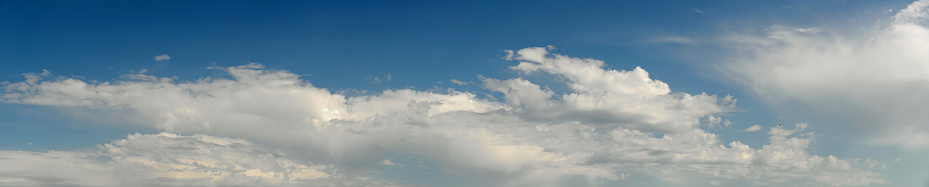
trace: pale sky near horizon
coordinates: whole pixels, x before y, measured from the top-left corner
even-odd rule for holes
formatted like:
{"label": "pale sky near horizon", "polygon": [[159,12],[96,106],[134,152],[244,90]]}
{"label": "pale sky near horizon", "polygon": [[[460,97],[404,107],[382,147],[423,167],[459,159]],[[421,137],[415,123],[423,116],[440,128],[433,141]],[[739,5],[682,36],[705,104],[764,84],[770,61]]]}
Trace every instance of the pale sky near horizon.
{"label": "pale sky near horizon", "polygon": [[929,30],[929,1],[829,1],[473,1],[456,3],[421,1],[381,2],[359,1],[256,2],[246,1],[13,1],[0,2],[0,186],[929,186]]}

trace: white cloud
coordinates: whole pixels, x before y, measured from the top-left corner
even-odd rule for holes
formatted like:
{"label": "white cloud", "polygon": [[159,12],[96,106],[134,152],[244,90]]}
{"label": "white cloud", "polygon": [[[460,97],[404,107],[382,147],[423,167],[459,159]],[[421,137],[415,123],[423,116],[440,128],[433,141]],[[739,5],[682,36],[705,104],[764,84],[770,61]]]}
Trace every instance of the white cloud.
{"label": "white cloud", "polygon": [[929,126],[923,125],[929,123],[929,118],[922,112],[929,103],[929,85],[925,84],[929,79],[929,53],[924,49],[929,49],[929,29],[926,24],[929,17],[929,0],[920,0],[897,12],[891,22],[876,26],[851,26],[842,28],[867,28],[859,31],[836,33],[824,28],[793,28],[785,26],[772,26],[764,36],[733,34],[727,38],[733,54],[738,54],[728,60],[723,69],[735,79],[768,99],[771,103],[798,102],[810,108],[810,112],[820,115],[847,119],[860,129],[865,129],[861,133],[865,142],[882,145],[895,145],[905,149],[929,149]]}
{"label": "white cloud", "polygon": [[[704,94],[694,95],[672,91],[666,83],[650,78],[648,72],[638,67],[630,71],[608,69],[603,61],[570,57],[549,52],[552,48],[539,47],[511,51],[511,59],[521,61],[510,69],[523,73],[546,73],[557,77],[571,89],[561,95],[523,78],[503,80],[482,77],[483,86],[491,91],[504,93],[504,102],[479,99],[473,93],[450,90],[431,92],[403,89],[353,97],[347,97],[313,85],[286,71],[269,69],[255,63],[234,67],[211,67],[231,74],[231,79],[207,77],[189,83],[140,73],[125,76],[126,80],[115,82],[88,82],[71,78],[45,79],[49,76],[27,74],[24,82],[5,84],[0,101],[10,103],[96,109],[101,112],[120,112],[143,120],[148,127],[175,133],[201,133],[210,135],[181,136],[168,133],[153,135],[133,135],[97,149],[114,160],[100,167],[146,166],[133,168],[129,174],[145,179],[157,179],[164,176],[191,176],[195,178],[173,180],[172,185],[225,185],[198,177],[231,167],[212,166],[244,162],[237,176],[257,176],[237,178],[229,183],[298,183],[304,180],[292,180],[283,163],[303,164],[314,180],[345,176],[371,177],[358,174],[389,164],[418,166],[410,169],[437,169],[476,186],[541,186],[563,184],[573,177],[582,177],[591,185],[643,176],[669,181],[686,181],[688,176],[698,176],[718,181],[750,181],[757,183],[801,182],[816,185],[832,184],[867,185],[884,182],[883,176],[862,168],[850,159],[813,155],[808,152],[811,133],[798,134],[807,126],[799,123],[795,129],[772,128],[770,132],[771,143],[760,148],[752,148],[737,141],[726,143],[702,128],[727,123],[720,115],[735,110],[735,98]],[[74,184],[115,185],[91,183],[110,179],[87,179],[67,173],[77,172],[105,178],[112,168],[94,169],[58,170]],[[82,156],[91,152],[62,152],[75,158],[64,162],[101,164]],[[41,164],[15,165],[23,160],[0,162],[0,168],[27,168]],[[13,176],[18,181],[46,177],[39,174],[35,176]],[[387,160],[398,155],[407,156],[415,161]],[[275,152],[262,148],[251,141],[274,147]],[[344,177],[337,181],[360,181],[354,178]],[[16,154],[37,155],[47,154],[22,152]],[[178,159],[199,160],[196,164]],[[233,155],[236,160],[218,155]],[[664,133],[659,139],[654,133]]]}
{"label": "white cloud", "polygon": [[593,124],[600,124],[600,128],[608,128],[621,127],[652,132],[678,132],[687,131],[699,125],[700,118],[710,117],[714,114],[725,113],[733,110],[736,100],[728,96],[721,98],[708,94],[692,95],[685,93],[672,93],[668,85],[663,82],[649,78],[648,72],[638,66],[633,71],[604,69],[605,63],[599,60],[574,58],[556,54],[550,54],[544,47],[520,49],[514,59],[523,61],[510,68],[525,73],[532,73],[540,71],[564,78],[566,83],[573,92],[563,94],[556,100],[551,100],[555,93],[547,89],[543,91],[540,86],[520,78],[501,81],[489,78],[483,78],[487,89],[504,93],[507,104],[522,111],[521,115],[530,119],[550,121],[555,120],[575,120]]}
{"label": "white cloud", "polygon": [[692,11],[698,13],[702,14],[705,12],[703,11],[702,11],[694,7],[695,8],[691,8]]}
{"label": "white cloud", "polygon": [[133,134],[124,139],[101,145],[92,150],[35,152],[17,151],[0,151],[0,184],[16,186],[164,186],[217,186],[234,185],[273,186],[327,186],[337,184],[353,184],[362,185],[375,182],[362,178],[352,178],[336,172],[335,168],[292,159],[245,140],[201,135],[185,136],[167,133],[148,135]]}
{"label": "white cloud", "polygon": [[459,80],[453,79],[450,80],[450,81],[455,84],[460,85],[466,85],[470,84],[468,82],[464,82]]}
{"label": "white cloud", "polygon": [[756,124],[757,125],[750,126],[750,127],[745,129],[744,131],[747,132],[753,132],[761,130],[762,128],[761,126]]}
{"label": "white cloud", "polygon": [[171,58],[170,56],[166,54],[161,54],[163,55],[158,55],[153,57],[155,61],[161,61],[170,60]]}
{"label": "white cloud", "polygon": [[386,159],[384,160],[379,164],[383,165],[390,166],[394,166],[397,165],[389,160]]}

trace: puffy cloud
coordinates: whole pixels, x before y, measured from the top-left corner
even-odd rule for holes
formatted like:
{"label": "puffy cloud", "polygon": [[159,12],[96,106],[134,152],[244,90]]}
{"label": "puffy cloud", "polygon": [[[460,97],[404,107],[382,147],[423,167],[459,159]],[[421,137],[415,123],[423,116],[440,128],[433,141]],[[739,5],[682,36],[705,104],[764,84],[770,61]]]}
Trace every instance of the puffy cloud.
{"label": "puffy cloud", "polygon": [[170,60],[171,58],[170,56],[166,54],[161,54],[163,55],[158,55],[153,57],[155,61],[161,61]]}
{"label": "puffy cloud", "polygon": [[929,147],[929,125],[929,118],[922,112],[929,103],[929,54],[925,49],[929,49],[929,28],[927,24],[929,1],[921,0],[913,3],[893,16],[890,22],[877,26],[855,26],[849,28],[870,28],[854,32],[835,33],[826,28],[794,28],[786,26],[771,26],[765,36],[737,34],[729,35],[727,44],[734,49],[732,54],[740,54],[728,59],[723,69],[735,79],[775,103],[798,101],[820,115],[849,119],[855,125],[864,130],[865,141],[876,144],[895,145],[905,149],[921,149]]}
{"label": "puffy cloud", "polygon": [[[672,182],[694,175],[712,179],[717,185],[730,181],[750,181],[757,183],[799,182],[812,184],[867,185],[884,182],[883,176],[864,168],[856,160],[814,155],[808,152],[811,133],[801,133],[807,124],[798,124],[796,129],[773,128],[770,132],[771,143],[759,149],[737,142],[724,143],[703,127],[729,123],[719,116],[735,109],[735,98],[704,94],[694,95],[672,91],[666,83],[649,78],[648,72],[638,67],[630,71],[608,69],[602,60],[576,58],[550,53],[553,47],[509,51],[508,59],[521,61],[510,69],[524,73],[546,73],[559,77],[571,90],[561,95],[523,78],[503,80],[481,77],[484,88],[505,95],[502,102],[477,98],[476,94],[451,90],[440,91],[388,90],[376,94],[348,97],[318,88],[287,71],[268,69],[257,63],[233,67],[212,67],[230,74],[232,79],[207,77],[187,83],[140,73],[125,76],[126,80],[115,82],[88,82],[71,78],[50,78],[50,74],[27,74],[25,82],[5,83],[2,102],[23,104],[115,110],[145,119],[149,127],[176,133],[199,133],[211,135],[182,136],[169,133],[154,135],[135,135],[100,146],[95,153],[78,151],[41,153],[15,152],[24,159],[49,160],[52,153],[71,154],[76,163],[87,162],[99,170],[79,169],[106,174],[124,170],[136,177],[131,180],[173,185],[278,184],[300,184],[304,181],[329,180],[336,182],[371,182],[361,177],[373,168],[405,165],[430,171],[436,170],[472,182],[464,185],[491,186],[557,186],[580,176],[587,185],[599,185],[645,175]],[[0,161],[0,168],[40,169],[38,164],[17,165],[13,162]],[[4,175],[10,180],[35,182],[47,175],[23,176]],[[82,177],[68,177],[49,175],[88,185],[118,185],[126,183],[81,183]],[[83,155],[101,155],[112,160],[102,164]],[[216,177],[244,176],[219,184]],[[258,142],[271,148],[266,149],[251,142]]]}
{"label": "puffy cloud", "polygon": [[35,152],[15,151],[0,151],[0,181],[3,185],[22,186],[169,186],[214,186],[237,185],[264,186],[317,186],[340,185],[363,185],[375,182],[366,178],[348,178],[332,167],[294,160],[246,140],[201,135],[185,136],[167,133],[149,135],[133,134],[124,139],[101,145],[92,150]]}
{"label": "puffy cloud", "polygon": [[520,78],[502,81],[490,78],[483,78],[487,89],[504,93],[507,104],[514,108],[523,110],[523,115],[528,118],[547,121],[565,119],[600,124],[605,128],[612,128],[617,126],[652,132],[686,132],[699,125],[700,118],[710,117],[714,114],[725,113],[733,110],[736,100],[729,96],[722,98],[707,94],[693,95],[685,93],[672,93],[668,85],[663,82],[649,78],[648,72],[638,66],[631,71],[604,69],[605,63],[601,60],[576,58],[555,54],[550,54],[547,48],[536,47],[523,49],[516,52],[514,59],[521,61],[518,65],[510,68],[525,73],[541,71],[563,78],[573,92],[562,94],[558,100],[553,100],[554,92],[547,90],[543,90],[540,86]]}
{"label": "puffy cloud", "polygon": [[761,130],[762,128],[761,126],[756,124],[757,125],[750,126],[750,127],[745,129],[744,131],[747,132],[753,132]]}

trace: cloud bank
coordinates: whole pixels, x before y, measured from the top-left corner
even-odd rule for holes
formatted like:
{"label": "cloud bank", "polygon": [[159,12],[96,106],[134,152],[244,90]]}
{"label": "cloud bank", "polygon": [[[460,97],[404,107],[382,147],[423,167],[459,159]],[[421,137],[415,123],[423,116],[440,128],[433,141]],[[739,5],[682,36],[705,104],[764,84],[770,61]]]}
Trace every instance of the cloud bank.
{"label": "cloud bank", "polygon": [[318,186],[341,185],[361,185],[374,183],[365,178],[347,178],[332,167],[292,160],[281,154],[270,151],[261,146],[242,139],[233,139],[203,135],[183,136],[170,133],[148,135],[133,134],[124,139],[97,146],[95,150],[79,151],[52,151],[44,152],[0,151],[0,165],[4,166],[0,171],[0,180],[4,186],[79,186],[83,185],[100,186],[221,186],[235,185],[264,186]]}
{"label": "cloud bank", "polygon": [[[256,63],[233,67],[210,67],[228,73],[229,78],[208,77],[187,83],[141,73],[125,75],[125,80],[114,82],[87,81],[54,76],[50,73],[26,74],[23,82],[5,83],[0,102],[89,109],[127,113],[145,121],[146,127],[167,131],[160,134],[147,135],[135,134],[91,150],[38,152],[4,151],[0,160],[0,183],[25,186],[68,185],[120,186],[129,184],[186,186],[239,185],[273,186],[314,184],[351,186],[418,185],[417,181],[398,180],[380,176],[384,167],[403,168],[446,175],[464,182],[463,186],[592,186],[652,181],[678,185],[707,185],[727,183],[833,185],[869,185],[887,182],[874,170],[879,163],[867,160],[815,155],[809,152],[813,132],[803,132],[809,124],[801,123],[790,129],[776,127],[767,132],[771,143],[755,149],[738,141],[724,142],[705,128],[729,124],[719,116],[735,110],[736,99],[726,96],[673,92],[668,84],[651,78],[645,69],[615,70],[607,68],[603,61],[550,53],[553,47],[533,47],[507,52],[507,58],[519,63],[509,68],[523,74],[543,73],[561,80],[570,90],[562,95],[523,78],[501,79],[481,77],[484,89],[503,94],[502,100],[480,98],[471,92],[445,91],[387,90],[377,94],[349,97],[316,87],[292,73],[268,68]],[[51,172],[48,168],[62,164],[67,168]]]}
{"label": "cloud bank", "polygon": [[797,28],[785,26],[771,26],[764,35],[733,34],[726,37],[726,43],[735,53],[722,67],[733,78],[752,89],[773,103],[781,103],[785,101],[797,101],[805,105],[815,114],[846,119],[860,129],[867,129],[862,134],[866,143],[881,145],[894,145],[907,150],[929,149],[929,116],[925,115],[925,106],[929,105],[929,51],[929,28],[927,24],[929,1],[919,0],[897,12],[889,22],[873,26],[854,26],[850,28],[868,28],[853,32],[836,32],[822,28]]}

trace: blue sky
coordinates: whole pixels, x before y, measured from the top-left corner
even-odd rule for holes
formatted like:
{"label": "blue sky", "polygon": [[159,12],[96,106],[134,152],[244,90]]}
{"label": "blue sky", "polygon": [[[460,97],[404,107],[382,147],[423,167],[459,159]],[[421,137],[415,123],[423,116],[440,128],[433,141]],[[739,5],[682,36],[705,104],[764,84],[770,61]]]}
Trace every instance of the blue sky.
{"label": "blue sky", "polygon": [[[928,1],[670,1],[562,2],[554,1],[454,2],[404,2],[324,1],[308,2],[162,1],[140,2],[0,1],[0,125],[0,159],[0,184],[18,186],[82,185],[103,186],[145,185],[194,186],[232,185],[443,186],[454,184],[465,186],[604,186],[627,185],[656,186],[764,186],[768,185],[913,186],[929,185],[926,149],[929,145],[929,120],[920,113],[929,102],[924,92],[929,92],[929,23]],[[87,163],[57,172],[44,172],[43,168],[63,163]],[[192,148],[188,152],[163,149],[172,146]],[[139,177],[118,180],[123,172]],[[237,178],[223,183],[210,179]]]}

